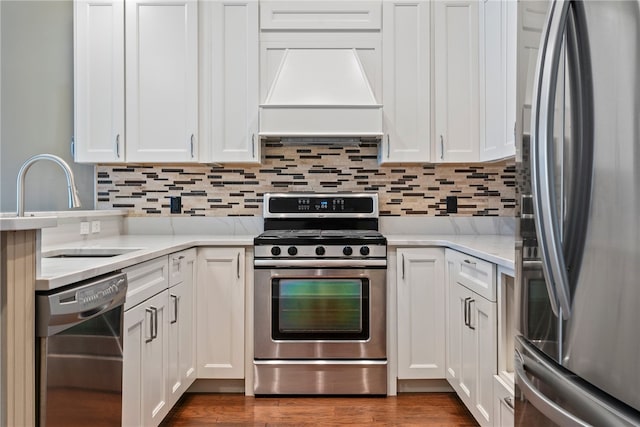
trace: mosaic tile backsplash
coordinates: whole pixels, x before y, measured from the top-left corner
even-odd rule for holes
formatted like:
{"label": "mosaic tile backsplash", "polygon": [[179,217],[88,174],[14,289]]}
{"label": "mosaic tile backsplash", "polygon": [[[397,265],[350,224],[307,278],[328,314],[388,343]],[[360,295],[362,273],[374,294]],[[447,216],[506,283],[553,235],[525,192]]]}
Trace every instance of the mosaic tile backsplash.
{"label": "mosaic tile backsplash", "polygon": [[[380,202],[380,215],[385,216],[513,216],[515,211],[515,164],[512,159],[493,163],[445,164],[378,165],[378,148],[376,143],[363,143],[358,146],[294,146],[266,141],[262,148],[262,163],[258,165],[100,165],[96,166],[97,180],[97,209],[123,208],[130,209],[133,216],[170,216],[169,197],[181,196],[183,216],[262,216],[262,195],[266,192],[319,191],[330,192],[348,191],[357,192],[378,192]],[[446,196],[457,196],[458,213],[446,213]]]}

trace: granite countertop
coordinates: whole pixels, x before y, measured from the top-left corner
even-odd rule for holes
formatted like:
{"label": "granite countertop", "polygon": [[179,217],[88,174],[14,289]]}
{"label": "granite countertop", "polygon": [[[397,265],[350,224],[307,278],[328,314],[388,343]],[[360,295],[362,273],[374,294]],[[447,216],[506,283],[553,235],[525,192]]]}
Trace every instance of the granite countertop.
{"label": "granite countertop", "polygon": [[[41,258],[40,273],[36,280],[36,291],[46,291],[125,268],[167,254],[197,246],[252,246],[254,235],[212,235],[208,236],[188,235],[121,235],[82,242],[74,242],[43,248],[43,254],[69,248],[106,249],[133,249],[132,251],[112,257],[78,258]],[[494,263],[508,269],[514,270],[514,240],[513,236],[493,235],[400,235],[386,234],[389,247],[432,246],[452,248]]]}

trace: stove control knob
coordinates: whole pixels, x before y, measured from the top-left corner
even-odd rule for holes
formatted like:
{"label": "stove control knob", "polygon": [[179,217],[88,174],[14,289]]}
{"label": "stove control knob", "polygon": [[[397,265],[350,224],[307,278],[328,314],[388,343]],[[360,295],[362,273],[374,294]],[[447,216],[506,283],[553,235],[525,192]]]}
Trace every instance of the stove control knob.
{"label": "stove control knob", "polygon": [[325,248],[322,246],[317,246],[315,250],[315,254],[319,256],[323,256],[325,253]]}
{"label": "stove control knob", "polygon": [[290,246],[287,251],[290,256],[294,256],[296,255],[298,251],[296,247],[294,246]]}
{"label": "stove control knob", "polygon": [[360,249],[360,253],[362,256],[366,256],[369,255],[370,251],[369,247],[367,246],[362,246]]}
{"label": "stove control knob", "polygon": [[351,256],[353,254],[353,250],[352,247],[348,246],[347,246],[343,248],[343,254],[346,256]]}
{"label": "stove control knob", "polygon": [[279,256],[281,253],[281,248],[277,246],[275,246],[271,248],[271,254],[274,256]]}

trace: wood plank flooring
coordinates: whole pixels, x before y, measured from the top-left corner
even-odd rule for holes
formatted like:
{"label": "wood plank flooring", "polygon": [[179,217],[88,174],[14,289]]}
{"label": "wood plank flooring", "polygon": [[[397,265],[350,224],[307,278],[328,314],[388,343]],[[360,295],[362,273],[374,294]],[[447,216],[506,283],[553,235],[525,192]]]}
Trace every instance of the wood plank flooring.
{"label": "wood plank flooring", "polygon": [[217,425],[234,426],[410,426],[478,426],[474,419],[454,393],[404,393],[396,397],[248,397],[240,394],[192,394],[186,393],[162,424],[162,427],[207,426]]}

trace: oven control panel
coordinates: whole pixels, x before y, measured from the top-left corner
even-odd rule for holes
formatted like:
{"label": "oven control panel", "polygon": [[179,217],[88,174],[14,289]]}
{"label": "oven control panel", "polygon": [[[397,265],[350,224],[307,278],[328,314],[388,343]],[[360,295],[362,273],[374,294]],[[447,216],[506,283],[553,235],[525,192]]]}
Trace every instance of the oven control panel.
{"label": "oven control panel", "polygon": [[271,217],[324,216],[328,217],[335,216],[378,216],[378,194],[368,193],[349,194],[345,193],[323,194],[288,193],[279,194],[271,193],[267,193],[264,197],[264,213],[265,217]]}
{"label": "oven control panel", "polygon": [[255,258],[282,258],[291,259],[295,258],[318,259],[322,259],[331,258],[335,259],[344,258],[386,258],[386,245],[363,245],[358,244],[354,245],[272,245],[254,246]]}

